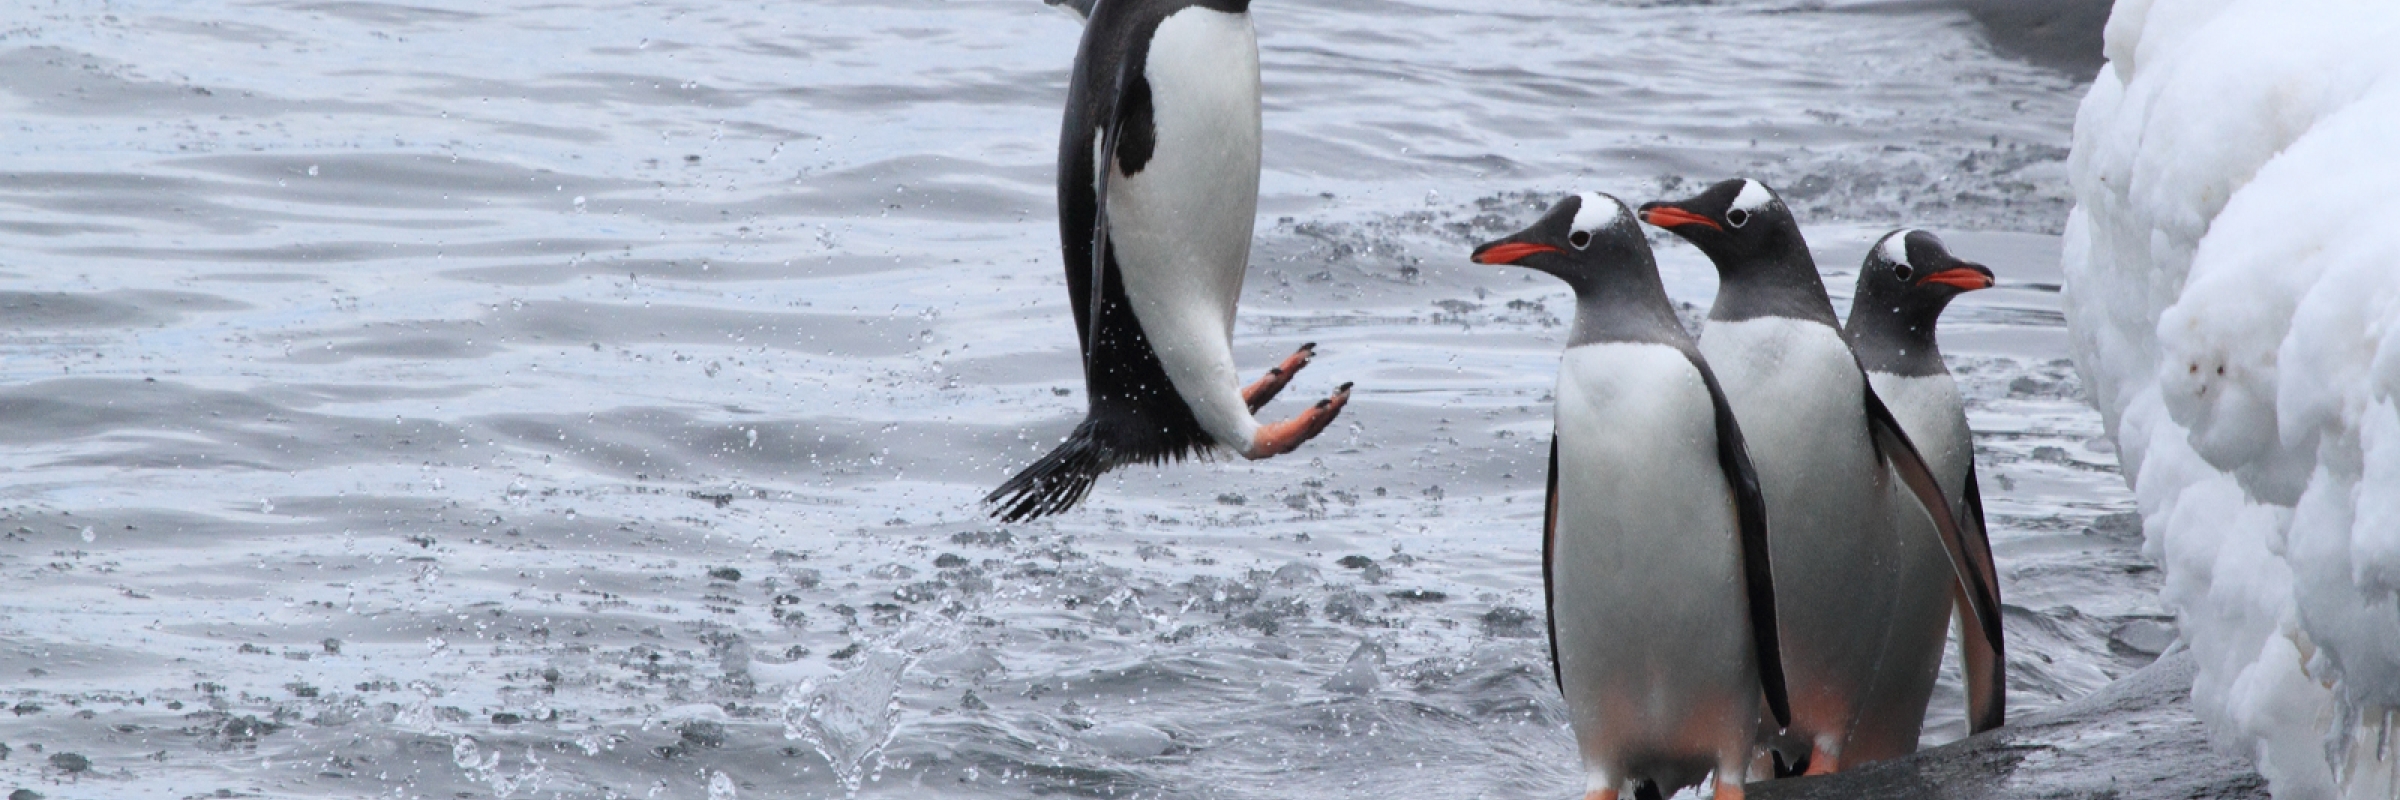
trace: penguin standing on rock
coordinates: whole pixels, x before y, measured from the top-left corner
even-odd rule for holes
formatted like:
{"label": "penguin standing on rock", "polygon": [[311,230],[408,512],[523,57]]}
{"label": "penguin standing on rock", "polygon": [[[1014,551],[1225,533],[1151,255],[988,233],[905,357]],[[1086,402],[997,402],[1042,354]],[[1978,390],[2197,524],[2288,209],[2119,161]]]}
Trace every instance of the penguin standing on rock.
{"label": "penguin standing on rock", "polygon": [[1256,214],[1261,149],[1260,86],[1256,38],[1246,0],[1108,0],[1089,8],[1062,125],[1057,187],[1066,276],[1082,348],[1089,410],[1063,443],[985,498],[996,516],[1012,522],[1058,513],[1076,506],[1103,472],[1132,463],[1158,463],[1227,450],[1258,460],[1289,452],[1324,430],[1348,402],[1349,384],[1289,420],[1263,425],[1254,417],[1314,355],[1307,344],[1246,388],[1235,373],[1230,338]]}
{"label": "penguin standing on rock", "polygon": [[[1953,257],[1939,239],[1929,232],[1904,229],[1887,234],[1870,249],[1860,272],[1845,332],[1872,385],[1933,470],[1945,499],[1961,514],[1960,527],[1995,601],[2000,597],[1973,460],[1973,443],[1958,388],[1944,362],[1935,339],[1935,324],[1946,305],[1959,294],[1993,286],[1991,270]],[[2005,666],[1999,640],[1983,631],[1979,619],[1967,611],[1928,519],[1918,514],[1914,502],[1901,499],[1894,551],[1899,572],[1899,597],[1881,662],[1845,758],[1855,765],[1913,753],[1941,660],[1952,605],[1959,606],[1964,670],[1969,687],[1968,720],[1972,733],[2001,726],[2005,716]]]}
{"label": "penguin standing on rock", "polygon": [[1629,786],[1638,798],[1664,797],[1715,774],[1717,799],[1742,797],[1763,706],[1780,726],[1789,720],[1777,636],[1774,569],[1768,563],[1768,511],[1729,400],[1668,302],[1647,242],[1629,209],[1611,196],[1588,193],[1564,199],[1526,230],[1476,248],[1476,263],[1527,267],[1561,278],[1575,291],[1577,312],[1559,371],[1544,532],[1544,568],[1555,676],[1565,697],[1588,776],[1587,800],[1615,800]]}
{"label": "penguin standing on rock", "polygon": [[1896,539],[1893,477],[1928,511],[1973,612],[1997,641],[1997,603],[1930,469],[1871,386],[1843,334],[1808,248],[1788,207],[1770,188],[1754,180],[1736,179],[1720,182],[1688,200],[1644,204],[1643,220],[1677,234],[1709,256],[1720,276],[1720,289],[1698,347],[1716,372],[1744,431],[1766,500],[1777,588],[1776,607],[1793,715],[1786,737],[1774,737],[1779,752],[1810,775],[1837,771],[1869,693],[1899,597],[1892,542]]}

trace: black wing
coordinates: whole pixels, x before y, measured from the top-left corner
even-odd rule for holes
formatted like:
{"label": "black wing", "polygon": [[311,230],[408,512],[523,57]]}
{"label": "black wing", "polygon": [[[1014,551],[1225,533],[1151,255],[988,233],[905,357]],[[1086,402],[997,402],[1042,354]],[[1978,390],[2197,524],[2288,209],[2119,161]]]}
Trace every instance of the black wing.
{"label": "black wing", "polygon": [[1719,462],[1733,496],[1738,523],[1745,584],[1758,669],[1765,700],[1780,729],[1791,725],[1787,685],[1782,662],[1767,530],[1766,504],[1757,475],[1747,453],[1745,441],[1724,392],[1706,363],[1687,351],[1709,392],[1714,408]]}
{"label": "black wing", "polygon": [[1996,592],[1987,578],[1989,563],[1988,548],[1983,550],[1979,566],[1978,551],[1964,536],[1958,517],[1943,495],[1938,482],[1918,450],[1874,390],[1861,369],[1861,379],[1871,438],[1884,458],[1890,463],[1895,474],[1930,515],[1962,588],[1970,618],[1981,625],[1985,639],[1996,652],[2001,646],[2001,625]]}
{"label": "black wing", "polygon": [[1092,182],[1093,192],[1090,220],[1090,264],[1085,331],[1084,346],[1087,377],[1092,369],[1091,360],[1098,349],[1099,315],[1104,302],[1109,250],[1108,195],[1111,176],[1116,170],[1118,148],[1123,138],[1127,112],[1133,110],[1133,104],[1124,102],[1129,84],[1136,79],[1132,59],[1122,59],[1119,65],[1112,96],[1116,99],[1109,111],[1100,141],[1099,157],[1092,162],[1096,167]]}
{"label": "black wing", "polygon": [[[2006,665],[2003,638],[1997,629],[1986,631],[1965,604],[1963,593],[1960,598],[1964,633],[1962,637],[1962,651],[1969,707],[1970,732],[1978,733],[2005,725]],[[1995,561],[1991,551],[1976,469],[1970,459],[1964,486],[1964,507],[1960,509],[1969,555],[1986,580],[1995,606],[1999,604],[2001,596]]]}
{"label": "black wing", "polygon": [[1558,516],[1558,449],[1557,436],[1554,429],[1549,458],[1542,540],[1542,561],[1545,596],[1545,616],[1549,637],[1551,658],[1555,682],[1564,695],[1563,675],[1558,652],[1558,640],[1555,621],[1553,560],[1554,546]]}

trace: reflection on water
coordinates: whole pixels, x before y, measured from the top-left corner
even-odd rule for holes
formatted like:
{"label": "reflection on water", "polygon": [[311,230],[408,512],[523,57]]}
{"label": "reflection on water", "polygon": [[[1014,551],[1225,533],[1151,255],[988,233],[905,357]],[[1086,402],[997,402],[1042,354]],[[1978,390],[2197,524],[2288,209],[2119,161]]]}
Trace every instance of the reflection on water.
{"label": "reflection on water", "polygon": [[[1,782],[55,796],[833,796],[1340,797],[1558,795],[1579,785],[1539,631],[1538,508],[1548,393],[1568,300],[1557,286],[1466,264],[1467,242],[1516,228],[1561,192],[1601,188],[1638,201],[1739,172],[1776,181],[1809,221],[1839,297],[1871,237],[1899,221],[1933,227],[2004,281],[1953,310],[1947,338],[1971,401],[2009,598],[2016,704],[2032,709],[2078,694],[2147,660],[2166,637],[2109,450],[2064,358],[2053,239],[2067,203],[2061,160],[2078,86],[2053,68],[2002,59],[1959,10],[1541,2],[1494,15],[1467,3],[1260,3],[1269,139],[1259,244],[1237,340],[1252,369],[1309,340],[1324,354],[1292,396],[1360,381],[1343,425],[1292,458],[1121,472],[1080,512],[1034,526],[987,524],[972,501],[1067,431],[1082,403],[1050,205],[1055,126],[1077,28],[1038,2],[400,4],[344,2],[67,2],[0,12],[0,99],[10,111],[0,195],[0,546]],[[1705,306],[1715,281],[1695,252],[1661,242],[1671,292]],[[1957,683],[1936,700],[1935,738],[1959,734]]]}

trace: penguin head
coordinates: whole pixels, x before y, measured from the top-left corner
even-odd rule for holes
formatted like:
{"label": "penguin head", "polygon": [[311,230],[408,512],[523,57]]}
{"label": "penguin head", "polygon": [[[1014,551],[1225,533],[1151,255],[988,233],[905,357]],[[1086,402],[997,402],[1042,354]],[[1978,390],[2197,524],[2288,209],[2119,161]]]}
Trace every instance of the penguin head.
{"label": "penguin head", "polygon": [[1887,234],[1869,250],[1859,275],[1851,316],[1870,315],[1892,317],[1908,327],[1929,326],[1950,300],[1963,292],[1988,288],[1996,283],[1989,268],[1953,257],[1939,238],[1924,230],[1902,229]]}
{"label": "penguin head", "polygon": [[1470,258],[1479,264],[1524,266],[1552,274],[1579,288],[1596,282],[1633,265],[1651,266],[1648,245],[1629,209],[1615,197],[1594,191],[1562,198],[1549,211],[1524,230],[1477,247]]}
{"label": "penguin head", "polygon": [[1707,254],[1720,268],[1778,255],[1793,247],[1805,248],[1799,237],[1797,223],[1783,200],[1763,182],[1738,177],[1715,184],[1695,196],[1680,201],[1657,201],[1644,204],[1640,210],[1642,220],[1678,235]]}

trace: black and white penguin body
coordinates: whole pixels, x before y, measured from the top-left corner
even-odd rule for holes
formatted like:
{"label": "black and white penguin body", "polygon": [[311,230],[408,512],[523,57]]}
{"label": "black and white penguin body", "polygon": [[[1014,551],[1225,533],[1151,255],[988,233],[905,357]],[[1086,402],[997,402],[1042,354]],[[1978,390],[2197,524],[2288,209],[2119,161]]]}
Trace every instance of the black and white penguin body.
{"label": "black and white penguin body", "polygon": [[[1806,744],[1808,773],[1837,771],[1890,634],[1888,617],[1899,600],[1891,543],[1896,539],[1893,479],[1947,520],[1950,513],[1931,472],[1871,387],[1842,333],[1799,227],[1785,204],[1763,183],[1735,178],[1683,201],[1644,204],[1643,218],[1693,243],[1711,259],[1721,276],[1720,289],[1699,347],[1717,375],[1741,424],[1766,497],[1784,658],[1792,705],[1790,736]],[[1942,523],[1940,541],[1980,613],[1996,612],[1969,566],[1955,521]]]}
{"label": "black and white penguin body", "polygon": [[[1974,470],[1973,443],[1959,390],[1940,354],[1934,330],[1942,310],[1957,294],[1990,287],[1994,281],[1988,268],[1956,259],[1932,233],[1904,229],[1885,235],[1865,256],[1845,331],[1873,387],[1921,453],[1960,520],[1974,562],[2000,597]],[[1916,750],[1924,714],[1937,676],[1947,630],[1958,585],[1930,522],[1912,498],[1896,498],[1898,537],[1893,546],[1899,589],[1887,645],[1846,757],[1855,764],[1902,756]],[[1960,616],[1970,731],[1979,732],[2002,725],[2005,715],[2004,654],[1962,607]]]}
{"label": "black and white penguin body", "polygon": [[1264,379],[1244,388],[1236,374],[1229,340],[1250,246],[1258,194],[1261,136],[1258,54],[1247,0],[1110,0],[1092,7],[1074,67],[1060,143],[1058,199],[1067,281],[1083,350],[1089,412],[1064,443],[985,498],[1005,520],[1027,519],[1063,511],[1078,503],[1101,473],[1131,463],[1156,463],[1227,450],[1256,459],[1285,453],[1324,430],[1348,400],[1347,386],[1290,421],[1262,426],[1253,416],[1314,353],[1306,345]]}
{"label": "black and white penguin body", "polygon": [[1477,248],[1475,262],[1530,267],[1561,278],[1577,293],[1575,321],[1559,370],[1544,538],[1544,566],[1555,674],[1565,696],[1589,780],[1587,797],[1612,800],[1626,789],[1663,796],[1717,775],[1717,798],[1741,797],[1763,706],[1778,718],[1787,715],[1775,621],[1774,572],[1767,560],[1766,510],[1733,413],[1696,345],[1677,319],[1636,219],[1616,198],[1588,193],[1564,199],[1527,230]]}

